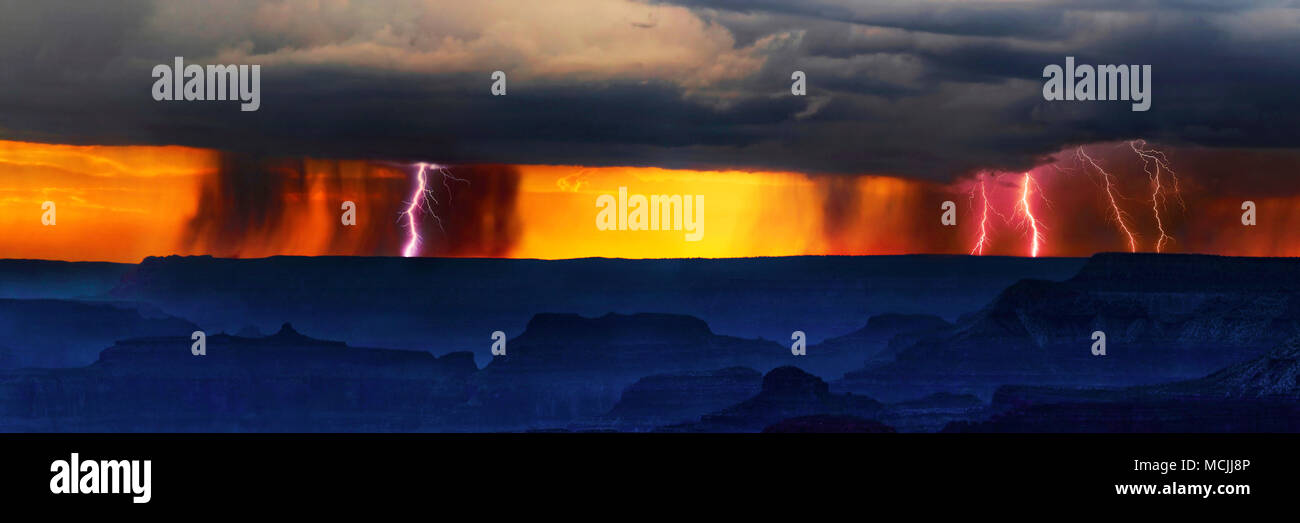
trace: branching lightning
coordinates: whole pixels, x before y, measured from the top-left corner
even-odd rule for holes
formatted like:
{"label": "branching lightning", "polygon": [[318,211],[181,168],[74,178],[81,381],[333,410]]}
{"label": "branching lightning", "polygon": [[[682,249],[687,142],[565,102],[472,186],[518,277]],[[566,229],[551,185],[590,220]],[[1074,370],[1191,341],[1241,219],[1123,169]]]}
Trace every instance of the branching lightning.
{"label": "branching lightning", "polygon": [[441,231],[445,232],[442,220],[435,210],[435,206],[439,203],[434,194],[428,187],[427,172],[434,169],[442,178],[442,182],[450,200],[452,193],[451,182],[462,182],[469,185],[469,181],[455,176],[444,166],[421,162],[416,164],[417,169],[415,185],[399,221],[405,220],[408,237],[402,253],[403,257],[410,257],[417,256],[422,239],[418,224],[418,214],[421,210],[435,219]]}
{"label": "branching lightning", "polygon": [[[991,213],[1007,221],[1007,217],[996,210],[990,202],[987,190],[988,174],[981,174],[979,177],[979,186],[978,190],[982,208],[980,222],[979,237],[970,252],[973,255],[983,255],[984,250],[989,241],[989,226],[988,222]],[[976,191],[973,187],[970,193],[970,200],[974,202]]]}
{"label": "branching lightning", "polygon": [[[990,214],[998,216],[1008,225],[1024,227],[1029,237],[1028,249],[1030,257],[1038,257],[1045,243],[1044,222],[1040,219],[1041,209],[1036,213],[1031,201],[1038,199],[1049,208],[1053,207],[1033,171],[1027,171],[1016,185],[1017,193],[1012,215],[1015,221],[998,212],[988,191],[988,180],[998,181],[999,173],[979,173],[977,186],[972,185],[969,195],[973,212],[978,215],[978,235],[969,251],[971,255],[983,255],[989,246],[993,229],[990,225]],[[1151,187],[1150,201],[1157,235],[1154,245],[1155,252],[1162,252],[1174,239],[1167,230],[1168,202],[1172,195],[1182,208],[1186,209],[1179,187],[1179,179],[1164,152],[1151,147],[1143,140],[1133,140],[1126,144],[1141,159]],[[1130,252],[1138,252],[1138,235],[1134,233],[1136,226],[1131,215],[1124,210],[1120,202],[1126,198],[1120,193],[1118,178],[1102,166],[1081,146],[1074,151],[1079,168],[1063,167],[1055,163],[1048,164],[1060,175],[1097,172],[1103,202],[1108,208],[1107,219],[1114,222],[1122,237],[1127,240]]]}
{"label": "branching lightning", "polygon": [[1158,254],[1164,245],[1174,239],[1167,234],[1160,213],[1161,207],[1167,207],[1167,189],[1163,185],[1161,179],[1162,172],[1167,173],[1173,184],[1173,190],[1179,201],[1180,205],[1185,209],[1185,204],[1182,199],[1178,184],[1177,174],[1169,167],[1167,158],[1162,151],[1147,147],[1145,140],[1134,140],[1129,142],[1129,147],[1143,160],[1143,169],[1151,180],[1152,190],[1151,198],[1153,215],[1158,231],[1158,235],[1155,245],[1155,250]]}
{"label": "branching lightning", "polygon": [[424,201],[425,196],[428,192],[425,173],[426,164],[418,163],[417,185],[407,205],[406,209],[402,214],[406,219],[408,230],[408,240],[403,250],[403,257],[412,257],[418,252],[418,248],[421,238],[419,233],[416,212]]}
{"label": "branching lightning", "polygon": [[1040,250],[1040,243],[1044,242],[1044,237],[1042,233],[1039,229],[1039,222],[1033,213],[1029,198],[1031,190],[1036,184],[1030,172],[1025,172],[1022,186],[1020,199],[1015,209],[1020,212],[1025,222],[1029,228],[1030,236],[1030,253],[1031,257],[1037,257]]}
{"label": "branching lightning", "polygon": [[[973,255],[982,255],[985,246],[988,240],[987,224],[989,215],[990,205],[988,200],[985,177],[981,176],[979,190],[983,209],[980,223],[979,236],[977,242],[970,252]],[[974,189],[972,189],[971,194],[972,200],[974,196]]]}
{"label": "branching lightning", "polygon": [[1090,165],[1098,172],[1102,180],[1104,192],[1113,214],[1114,219],[1123,233],[1127,238],[1130,248],[1130,252],[1136,252],[1137,248],[1136,238],[1128,225],[1128,216],[1119,205],[1116,193],[1114,176],[1099,165],[1084,151],[1083,147],[1077,147],[1076,156],[1080,161]]}

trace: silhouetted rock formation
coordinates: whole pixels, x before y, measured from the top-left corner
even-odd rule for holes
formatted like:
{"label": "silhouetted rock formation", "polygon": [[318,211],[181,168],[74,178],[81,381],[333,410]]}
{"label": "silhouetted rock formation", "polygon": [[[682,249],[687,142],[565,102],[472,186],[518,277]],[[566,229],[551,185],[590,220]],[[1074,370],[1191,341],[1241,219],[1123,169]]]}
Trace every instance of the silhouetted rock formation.
{"label": "silhouetted rock formation", "polygon": [[147,318],[135,307],[119,304],[40,299],[24,300],[0,299],[0,340],[10,348],[12,354],[7,363],[0,359],[0,368],[37,367],[57,368],[64,367],[78,367],[90,364],[103,348],[120,339],[148,336],[187,336],[198,327],[183,319],[162,315]]}
{"label": "silhouetted rock formation", "polygon": [[1198,395],[1210,397],[1237,398],[1300,398],[1300,336],[1289,340],[1262,357],[1227,367],[1204,378],[1165,386],[1157,389],[1167,394]]}
{"label": "silhouetted rock formation", "polygon": [[48,260],[10,259],[0,259],[0,298],[21,299],[55,299],[102,298],[129,273],[136,269],[136,265],[100,262],[71,262]]}
{"label": "silhouetted rock formation", "polygon": [[1295,270],[1300,264],[1299,258],[1238,257],[1186,254],[1116,253],[1101,253],[1093,256],[1068,282],[1097,291],[1186,292],[1192,288],[1205,293],[1276,292],[1300,292],[1300,274]]}
{"label": "silhouetted rock formation", "polygon": [[318,340],[302,335],[286,323],[277,334],[261,338],[245,338],[220,334],[206,337],[206,355],[192,355],[189,335],[123,340],[104,350],[99,360],[87,368],[0,373],[0,430],[65,431],[383,431],[455,429],[454,412],[468,398],[467,378],[477,370],[469,353],[456,353],[437,358],[427,352],[356,348],[338,342]]}
{"label": "silhouetted rock formation", "polygon": [[[898,353],[895,361],[846,374],[836,390],[860,391],[890,400],[940,391],[972,393],[987,397],[1001,384],[1089,387],[1152,384],[1200,376],[1233,363],[1259,356],[1263,349],[1300,334],[1300,294],[1292,291],[1300,271],[1300,259],[1260,259],[1207,256],[1096,254],[1077,277],[1061,283],[1025,279],[1008,288],[983,310],[964,318],[947,338],[921,341]],[[1108,356],[1095,358],[1090,350],[1094,330],[1106,333]]]}
{"label": "silhouetted rock formation", "polygon": [[873,419],[881,412],[883,405],[870,398],[849,394],[841,395],[831,394],[825,381],[796,367],[784,366],[773,370],[764,376],[762,390],[754,397],[713,414],[703,416],[699,422],[665,427],[664,430],[691,432],[758,432],[785,419],[816,415],[831,415],[852,416]]}
{"label": "silhouetted rock formation", "polygon": [[1300,432],[1300,390],[1297,386],[1297,372],[1300,368],[1300,338],[1293,338],[1261,357],[1225,368],[1202,378],[1166,384],[1115,389],[1070,389],[1043,387],[1003,386],[996,391],[988,419],[952,423],[945,431],[1084,432]]}
{"label": "silhouetted rock formation", "polygon": [[[464,260],[328,257],[227,260],[202,257],[149,258],[137,266],[59,264],[0,260],[0,295],[97,296],[123,301],[0,298],[0,399],[0,431],[481,431],[514,430],[831,431],[845,430],[952,431],[1297,431],[1300,340],[1300,260],[1108,254],[1086,261],[939,256],[778,258],[733,260]],[[473,360],[489,361],[487,332],[521,332],[481,371]],[[789,332],[804,330],[811,340],[853,331],[809,346],[806,357],[790,354]],[[1089,351],[1094,329],[1107,333],[1107,356],[1098,358]],[[192,331],[206,330],[206,356],[191,355]],[[609,311],[665,310],[687,314],[605,314]],[[533,313],[539,310],[561,310],[602,316]],[[829,385],[820,376],[836,377],[847,367],[855,370]],[[777,342],[718,334],[766,335]],[[102,290],[120,273],[121,280],[106,297]],[[36,282],[10,286],[30,274]]]}
{"label": "silhouetted rock formation", "polygon": [[620,430],[647,430],[659,426],[698,419],[702,415],[719,410],[749,398],[760,392],[763,376],[760,372],[744,367],[732,367],[714,371],[662,374],[641,378],[624,391],[618,403],[606,414],[600,417],[600,421]]}
{"label": "silhouetted rock formation", "polygon": [[704,322],[688,316],[661,314],[607,315],[597,318],[586,318],[573,314],[539,314],[534,317],[523,334],[507,343],[507,355],[496,358],[473,379],[476,389],[472,402],[486,416],[479,421],[486,425],[503,427],[560,426],[579,419],[595,417],[610,411],[625,388],[647,375],[709,370],[734,366],[769,369],[791,359],[789,348],[768,341],[749,340],[713,334]]}
{"label": "silhouetted rock formation", "polygon": [[799,366],[815,374],[838,380],[846,372],[859,369],[867,363],[893,360],[891,341],[900,336],[908,340],[940,336],[949,332],[954,325],[937,316],[922,314],[891,314],[873,315],[864,327],[847,335],[833,338],[808,348],[807,354],[798,360]]}
{"label": "silhouetted rock formation", "polygon": [[[286,320],[317,336],[345,341],[351,345],[428,350],[436,354],[472,348],[482,366],[488,363],[486,334],[500,330],[513,336],[521,332],[534,314],[547,311],[571,312],[590,317],[612,312],[666,312],[701,318],[717,333],[774,340],[788,346],[791,331],[804,330],[812,343],[861,328],[864,317],[888,313],[928,313],[951,319],[981,307],[1009,284],[1024,278],[1063,279],[1076,273],[1085,260],[917,255],[868,257],[820,256],[728,259],[594,259],[552,260],[278,256],[260,259],[224,259],[201,256],[149,257],[131,270],[109,294],[114,299],[152,303],[170,314],[196,322],[211,331],[236,332],[250,324],[267,333]],[[847,369],[861,368],[860,360]]]}

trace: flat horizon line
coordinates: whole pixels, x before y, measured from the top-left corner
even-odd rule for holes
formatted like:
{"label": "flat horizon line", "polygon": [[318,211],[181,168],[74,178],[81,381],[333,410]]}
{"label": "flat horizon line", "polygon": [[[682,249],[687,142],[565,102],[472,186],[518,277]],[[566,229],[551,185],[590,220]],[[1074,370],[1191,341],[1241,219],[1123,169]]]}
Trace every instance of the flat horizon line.
{"label": "flat horizon line", "polygon": [[901,258],[906,257],[991,259],[1050,260],[1075,260],[1088,259],[1101,255],[1152,256],[1180,257],[1185,256],[1263,259],[1298,259],[1290,256],[1257,256],[1202,253],[1170,253],[1103,251],[1089,255],[1075,256],[1040,256],[1036,257],[1011,255],[978,255],[951,253],[854,254],[807,254],[760,256],[712,257],[666,257],[660,258],[638,257],[633,258],[596,256],[565,258],[486,257],[480,256],[420,256],[412,257],[377,255],[295,255],[291,254],[254,257],[228,257],[205,254],[189,254],[149,255],[136,262],[122,261],[49,259],[37,258],[0,258],[0,262],[41,262],[139,265],[150,259],[185,258],[203,258],[225,260],[267,260],[280,258],[329,259],[383,259],[497,261],[532,261],[555,262],[592,260],[627,261],[727,260],[793,259],[798,258]]}

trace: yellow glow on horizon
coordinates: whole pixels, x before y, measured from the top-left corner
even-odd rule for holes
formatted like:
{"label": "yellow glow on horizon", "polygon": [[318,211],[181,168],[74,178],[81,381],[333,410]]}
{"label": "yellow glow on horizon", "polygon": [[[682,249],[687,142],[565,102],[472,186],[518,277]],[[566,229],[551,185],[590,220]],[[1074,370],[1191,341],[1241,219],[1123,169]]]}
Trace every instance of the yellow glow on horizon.
{"label": "yellow glow on horizon", "polygon": [[[910,205],[916,205],[923,194],[924,183],[886,177],[818,178],[790,172],[700,171],[634,167],[520,166],[523,178],[519,212],[527,225],[511,256],[548,259],[584,257],[652,258],[782,256],[810,254],[901,253],[916,246],[899,243],[895,234]],[[704,196],[704,236],[699,242],[684,241],[685,231],[603,231],[596,228],[597,199],[602,193],[617,196],[620,187],[626,187],[628,194]],[[846,214],[829,224],[822,211],[827,197],[844,198]]]}
{"label": "yellow glow on horizon", "polygon": [[[396,206],[409,199],[409,175],[400,166],[356,160],[304,159],[288,161],[263,173],[275,195],[271,201],[256,200],[266,208],[248,209],[230,198],[236,188],[216,175],[222,160],[218,151],[181,147],[56,145],[0,141],[0,258],[136,262],[147,256],[207,254],[243,258],[282,255],[399,255],[405,232],[397,222]],[[508,216],[519,224],[506,257],[554,259],[588,257],[650,258],[782,256],[812,254],[892,254],[936,251],[924,238],[931,229],[912,222],[915,209],[931,207],[938,185],[884,176],[817,177],[791,172],[703,171],[654,168],[521,165],[511,208],[482,207],[475,219],[489,221]],[[596,227],[597,199],[601,194],[617,195],[621,186],[631,195],[677,195],[703,199],[703,239],[686,241],[688,230],[602,231]],[[360,227],[340,227],[340,202],[355,200]],[[57,204],[57,226],[42,226],[41,203],[48,200]],[[438,212],[458,213],[455,199],[440,205]],[[424,230],[432,246],[444,231]],[[205,205],[210,214],[196,221]]]}
{"label": "yellow glow on horizon", "polygon": [[[146,255],[173,253],[176,232],[181,229],[197,207],[199,180],[215,171],[217,156],[213,151],[181,147],[109,146],[72,146],[0,141],[0,258],[24,258],[137,262]],[[42,205],[46,200],[55,202],[56,225],[42,225]]]}

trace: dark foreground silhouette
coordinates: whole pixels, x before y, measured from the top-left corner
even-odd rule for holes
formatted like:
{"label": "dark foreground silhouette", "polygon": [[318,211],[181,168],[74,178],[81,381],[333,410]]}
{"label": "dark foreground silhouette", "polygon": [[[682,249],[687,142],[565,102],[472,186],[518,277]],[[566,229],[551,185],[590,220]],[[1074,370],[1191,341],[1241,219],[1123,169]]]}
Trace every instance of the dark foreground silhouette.
{"label": "dark foreground silhouette", "polygon": [[[717,260],[408,260],[371,258],[151,259],[137,266],[0,261],[0,282],[25,282],[0,288],[0,431],[433,431],[908,432],[912,431],[1083,432],[1297,432],[1297,342],[1300,332],[1300,260],[1105,254],[1086,260],[1033,260],[939,256]],[[504,355],[491,356],[492,330],[511,332]],[[793,354],[791,332],[806,332],[806,354]],[[207,332],[205,355],[191,354],[196,329]],[[1093,332],[1106,334],[1106,355],[1092,354]],[[42,296],[40,278],[62,281]]]}

